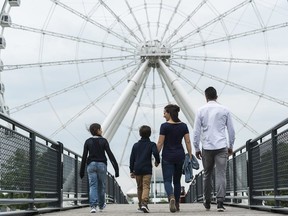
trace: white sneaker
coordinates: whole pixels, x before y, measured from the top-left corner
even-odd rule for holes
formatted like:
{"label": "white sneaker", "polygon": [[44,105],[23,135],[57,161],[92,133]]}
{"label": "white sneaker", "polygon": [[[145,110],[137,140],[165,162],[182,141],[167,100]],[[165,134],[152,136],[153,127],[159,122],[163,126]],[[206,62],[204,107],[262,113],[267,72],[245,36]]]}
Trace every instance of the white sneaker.
{"label": "white sneaker", "polygon": [[92,206],[94,207],[91,207],[90,213],[96,213],[96,207]]}

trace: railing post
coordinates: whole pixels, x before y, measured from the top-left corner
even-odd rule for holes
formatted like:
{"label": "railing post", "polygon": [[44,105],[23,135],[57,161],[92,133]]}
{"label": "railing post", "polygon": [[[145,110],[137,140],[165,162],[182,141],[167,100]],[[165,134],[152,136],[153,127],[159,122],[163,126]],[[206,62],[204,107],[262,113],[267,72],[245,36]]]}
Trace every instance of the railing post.
{"label": "railing post", "polygon": [[253,203],[253,179],[252,162],[252,153],[251,148],[252,142],[251,144],[251,139],[246,142],[246,150],[248,159],[247,160],[247,175],[248,191],[248,204],[250,207]]}
{"label": "railing post", "polygon": [[[36,155],[36,137],[34,133],[30,133],[30,160],[30,191],[31,189],[30,197],[33,201],[35,198],[35,173]],[[34,202],[30,203],[29,204],[29,209],[33,210],[34,208]]]}
{"label": "railing post", "polygon": [[[277,130],[272,130],[271,134],[272,144],[272,153],[273,171],[274,189],[274,197],[278,196],[279,195],[278,186],[278,174],[277,157]],[[280,202],[279,200],[275,200],[275,206],[278,207],[280,206]]]}
{"label": "railing post", "polygon": [[58,142],[58,146],[57,159],[57,168],[58,174],[57,185],[58,203],[59,208],[63,208],[63,144],[60,142]]}
{"label": "railing post", "polygon": [[75,171],[75,189],[74,198],[76,198],[75,202],[74,200],[74,205],[77,205],[78,203],[78,193],[79,189],[78,184],[78,155],[75,155],[75,169],[74,167]]}
{"label": "railing post", "polygon": [[[233,197],[237,197],[237,191],[236,193],[237,187],[237,180],[236,173],[237,175],[236,168],[237,170],[236,164],[235,153],[233,153],[232,157],[232,161],[233,165],[232,163],[233,170],[232,168],[233,172],[232,170],[233,174]],[[232,199],[232,203],[238,203],[238,200],[236,199]]]}

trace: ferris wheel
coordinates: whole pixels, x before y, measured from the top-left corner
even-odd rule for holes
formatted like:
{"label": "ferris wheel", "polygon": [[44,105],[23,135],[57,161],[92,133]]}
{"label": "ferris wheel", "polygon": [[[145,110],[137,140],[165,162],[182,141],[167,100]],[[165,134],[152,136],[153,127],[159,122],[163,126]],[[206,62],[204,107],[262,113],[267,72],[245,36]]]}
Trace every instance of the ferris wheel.
{"label": "ferris wheel", "polygon": [[154,130],[150,140],[157,141],[160,125],[163,121],[163,107],[169,103],[180,104],[180,119],[188,124],[192,133],[195,110],[206,103],[203,92],[209,86],[213,86],[217,89],[219,97],[218,102],[228,107],[232,111],[236,133],[236,146],[244,145],[245,141],[265,131],[287,117],[288,98],[287,94],[288,62],[287,50],[288,46],[288,4],[286,0],[194,0],[132,0],[115,1],[111,0],[24,0],[4,0],[1,13],[0,56],[0,98],[1,112],[56,140],[60,140],[67,147],[81,154],[83,143],[89,134],[86,128],[93,122],[100,123],[124,173],[129,173],[128,166],[131,147],[139,139],[138,128],[144,124],[148,125]]}

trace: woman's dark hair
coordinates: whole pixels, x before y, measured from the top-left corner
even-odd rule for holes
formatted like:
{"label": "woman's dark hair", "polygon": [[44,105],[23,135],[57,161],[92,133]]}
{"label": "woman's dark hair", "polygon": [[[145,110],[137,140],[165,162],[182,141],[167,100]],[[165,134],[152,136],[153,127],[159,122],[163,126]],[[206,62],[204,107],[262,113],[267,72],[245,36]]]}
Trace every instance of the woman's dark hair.
{"label": "woman's dark hair", "polygon": [[166,108],[164,108],[166,112],[170,114],[171,117],[174,122],[180,122],[182,121],[178,118],[178,114],[180,111],[180,107],[174,104],[170,104],[166,106],[164,107]]}
{"label": "woman's dark hair", "polygon": [[205,91],[205,96],[207,100],[216,100],[218,96],[217,97],[217,92],[215,88],[213,87],[208,87]]}
{"label": "woman's dark hair", "polygon": [[139,132],[140,136],[143,138],[149,138],[151,134],[151,128],[149,126],[145,125],[144,125],[140,127]]}
{"label": "woman's dark hair", "polygon": [[99,131],[101,129],[101,125],[97,123],[94,123],[90,125],[89,129],[90,133],[94,136],[97,136],[98,134],[98,129]]}

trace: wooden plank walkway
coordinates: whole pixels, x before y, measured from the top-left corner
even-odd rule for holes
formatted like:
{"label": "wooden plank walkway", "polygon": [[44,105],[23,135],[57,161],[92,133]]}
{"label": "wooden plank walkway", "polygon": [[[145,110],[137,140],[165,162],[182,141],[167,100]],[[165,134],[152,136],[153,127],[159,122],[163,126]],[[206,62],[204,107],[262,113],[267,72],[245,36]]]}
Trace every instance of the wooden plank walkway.
{"label": "wooden plank walkway", "polygon": [[[216,205],[211,204],[211,210],[207,212],[201,203],[186,203],[180,205],[180,212],[170,213],[169,208],[167,203],[165,204],[151,204],[147,207],[149,207],[150,211],[149,215],[165,216],[169,215],[194,216],[214,216],[212,215],[221,216],[232,216],[230,215],[237,216],[244,216],[242,215],[251,216],[261,215],[266,216],[270,216],[285,215],[282,214],[264,211],[252,210],[244,208],[228,206],[225,206],[226,210],[225,212],[217,212]],[[39,215],[48,216],[89,216],[93,215],[112,216],[123,216],[121,215],[137,216],[145,213],[137,212],[137,204],[110,204],[101,212],[98,211],[94,214],[90,213],[90,208],[84,207],[86,208],[80,208],[41,214]]]}

